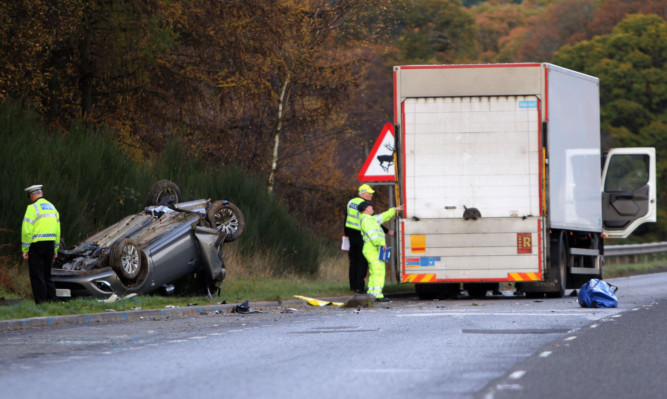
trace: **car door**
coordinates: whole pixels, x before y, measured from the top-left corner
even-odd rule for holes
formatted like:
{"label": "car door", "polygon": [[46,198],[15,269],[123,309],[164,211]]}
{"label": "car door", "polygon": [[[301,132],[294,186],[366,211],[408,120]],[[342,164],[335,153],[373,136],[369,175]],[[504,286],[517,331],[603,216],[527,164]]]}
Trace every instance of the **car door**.
{"label": "car door", "polygon": [[643,223],[657,221],[655,148],[620,148],[610,150],[607,155],[602,176],[603,192],[602,201],[603,230],[606,237],[623,238],[628,236]]}

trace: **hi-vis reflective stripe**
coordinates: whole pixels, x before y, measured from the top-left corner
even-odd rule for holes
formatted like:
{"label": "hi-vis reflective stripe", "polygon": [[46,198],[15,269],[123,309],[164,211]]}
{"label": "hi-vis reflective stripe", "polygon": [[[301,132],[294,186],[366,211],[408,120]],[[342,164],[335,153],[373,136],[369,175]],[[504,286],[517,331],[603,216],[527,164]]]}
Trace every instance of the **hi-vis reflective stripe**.
{"label": "hi-vis reflective stripe", "polygon": [[541,279],[541,273],[508,273],[508,280],[511,281],[540,281]]}
{"label": "hi-vis reflective stripe", "polygon": [[32,236],[33,240],[37,238],[56,238],[56,234],[54,233],[51,233],[47,234],[37,234]]}
{"label": "hi-vis reflective stripe", "polygon": [[403,282],[414,283],[429,282],[433,282],[436,278],[435,274],[411,274],[407,275],[403,275]]}

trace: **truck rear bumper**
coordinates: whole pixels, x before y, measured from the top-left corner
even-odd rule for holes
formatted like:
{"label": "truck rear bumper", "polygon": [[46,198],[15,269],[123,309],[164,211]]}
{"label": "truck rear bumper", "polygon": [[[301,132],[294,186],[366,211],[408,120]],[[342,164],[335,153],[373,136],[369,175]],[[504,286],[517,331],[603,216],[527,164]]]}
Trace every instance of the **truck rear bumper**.
{"label": "truck rear bumper", "polygon": [[543,247],[542,217],[511,217],[509,218],[481,218],[476,220],[454,219],[405,219],[400,221],[400,244],[401,255],[399,261],[402,282],[464,282],[517,281],[541,281],[543,276]]}

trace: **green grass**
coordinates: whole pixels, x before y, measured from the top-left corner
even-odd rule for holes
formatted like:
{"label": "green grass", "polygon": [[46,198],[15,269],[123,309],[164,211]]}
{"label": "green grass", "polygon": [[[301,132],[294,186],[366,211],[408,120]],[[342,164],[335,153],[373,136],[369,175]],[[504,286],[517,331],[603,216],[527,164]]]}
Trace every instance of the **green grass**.
{"label": "green grass", "polygon": [[[30,299],[26,299],[14,304],[0,306],[0,320],[21,319],[35,317],[95,313],[101,313],[111,311],[127,311],[139,309],[162,309],[168,306],[176,306],[180,307],[197,305],[202,306],[224,303],[233,304],[249,300],[252,307],[252,302],[269,301],[275,301],[280,303],[290,300],[295,300],[294,295],[298,295],[317,298],[345,297],[353,295],[347,287],[347,283],[280,279],[267,279],[265,280],[241,280],[227,285],[223,283],[222,292],[219,297],[209,298],[204,296],[196,297],[188,297],[136,296],[110,303],[106,303],[98,299],[90,298],[80,298],[54,303],[46,303],[38,306]],[[412,285],[388,284],[385,288],[385,293],[414,291]]]}
{"label": "green grass", "polygon": [[619,277],[623,277],[642,274],[646,274],[663,272],[667,272],[667,259],[655,259],[657,260],[643,262],[619,264],[607,264],[604,268],[604,279]]}
{"label": "green grass", "polygon": [[[262,301],[274,301],[281,302],[295,299],[294,295],[318,298],[344,297],[351,296],[345,274],[346,262],[344,257],[331,259],[322,267],[334,272],[329,275],[313,277],[287,277],[279,278],[262,275],[253,277],[248,274],[238,277],[229,277],[223,282],[220,296],[215,298],[201,297],[189,297],[137,296],[110,303],[101,302],[97,299],[89,298],[79,298],[62,302],[37,305],[29,298],[22,300],[18,303],[0,306],[0,320],[20,319],[34,317],[106,312],[109,308],[114,311],[127,311],[139,308],[144,309],[160,309],[170,306],[210,305],[225,302],[229,304],[238,303],[248,300],[252,303]],[[667,260],[656,260],[647,262],[613,265],[606,265],[605,270],[605,278],[610,278],[667,271]],[[414,292],[414,284],[386,283],[384,290],[385,294],[408,292]],[[21,299],[20,295],[0,289],[0,296],[9,301]]]}
{"label": "green grass", "polygon": [[[21,294],[9,291],[0,287],[0,296],[9,302],[20,302],[0,306],[0,320],[19,319],[34,317],[106,312],[108,308],[114,311],[127,311],[138,308],[145,309],[162,309],[169,305],[182,307],[195,304],[200,306],[218,304],[224,302],[229,304],[240,303],[248,299],[251,303],[262,301],[282,301],[295,300],[294,295],[318,298],[344,297],[354,295],[349,289],[347,272],[348,268],[347,256],[340,253],[328,257],[319,266],[318,275],[305,277],[294,274],[277,277],[273,275],[274,271],[253,262],[263,262],[272,256],[267,255],[245,260],[237,249],[229,247],[226,254],[227,276],[221,287],[220,297],[210,298],[203,296],[175,296],[167,297],[154,295],[136,296],[110,303],[103,302],[94,298],[80,298],[54,303],[48,303],[36,306],[31,298],[26,268],[18,265],[11,269],[10,276],[15,285],[19,285]],[[383,291],[388,294],[400,292],[414,292],[414,284],[398,284],[388,282]]]}

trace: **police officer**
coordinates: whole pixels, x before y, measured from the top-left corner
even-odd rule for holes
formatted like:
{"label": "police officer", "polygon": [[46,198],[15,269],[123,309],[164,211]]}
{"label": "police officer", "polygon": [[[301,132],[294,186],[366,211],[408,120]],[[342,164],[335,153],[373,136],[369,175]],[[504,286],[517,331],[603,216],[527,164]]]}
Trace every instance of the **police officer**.
{"label": "police officer", "polygon": [[51,271],[52,261],[57,257],[60,240],[60,225],[59,214],[53,204],[43,198],[42,185],[34,185],[25,189],[29,196],[31,204],[27,206],[22,225],[22,248],[23,258],[28,260],[30,278],[35,304],[56,300],[55,286],[51,277]]}
{"label": "police officer", "polygon": [[358,293],[365,293],[365,284],[364,280],[368,271],[368,263],[362,252],[364,242],[360,231],[361,227],[360,214],[356,207],[364,201],[371,201],[375,191],[367,184],[362,184],[358,190],[358,196],[349,201],[347,205],[347,214],[344,231],[345,235],[349,237],[350,245],[348,254],[349,260],[349,279],[350,289]]}
{"label": "police officer", "polygon": [[361,231],[364,243],[363,248],[363,253],[369,265],[369,269],[368,294],[374,297],[377,302],[388,302],[389,300],[385,298],[382,292],[384,286],[386,269],[384,261],[379,259],[380,248],[386,248],[385,232],[380,224],[387,222],[396,215],[396,211],[402,210],[403,206],[392,208],[375,216],[371,201],[364,201],[356,207],[361,214]]}

